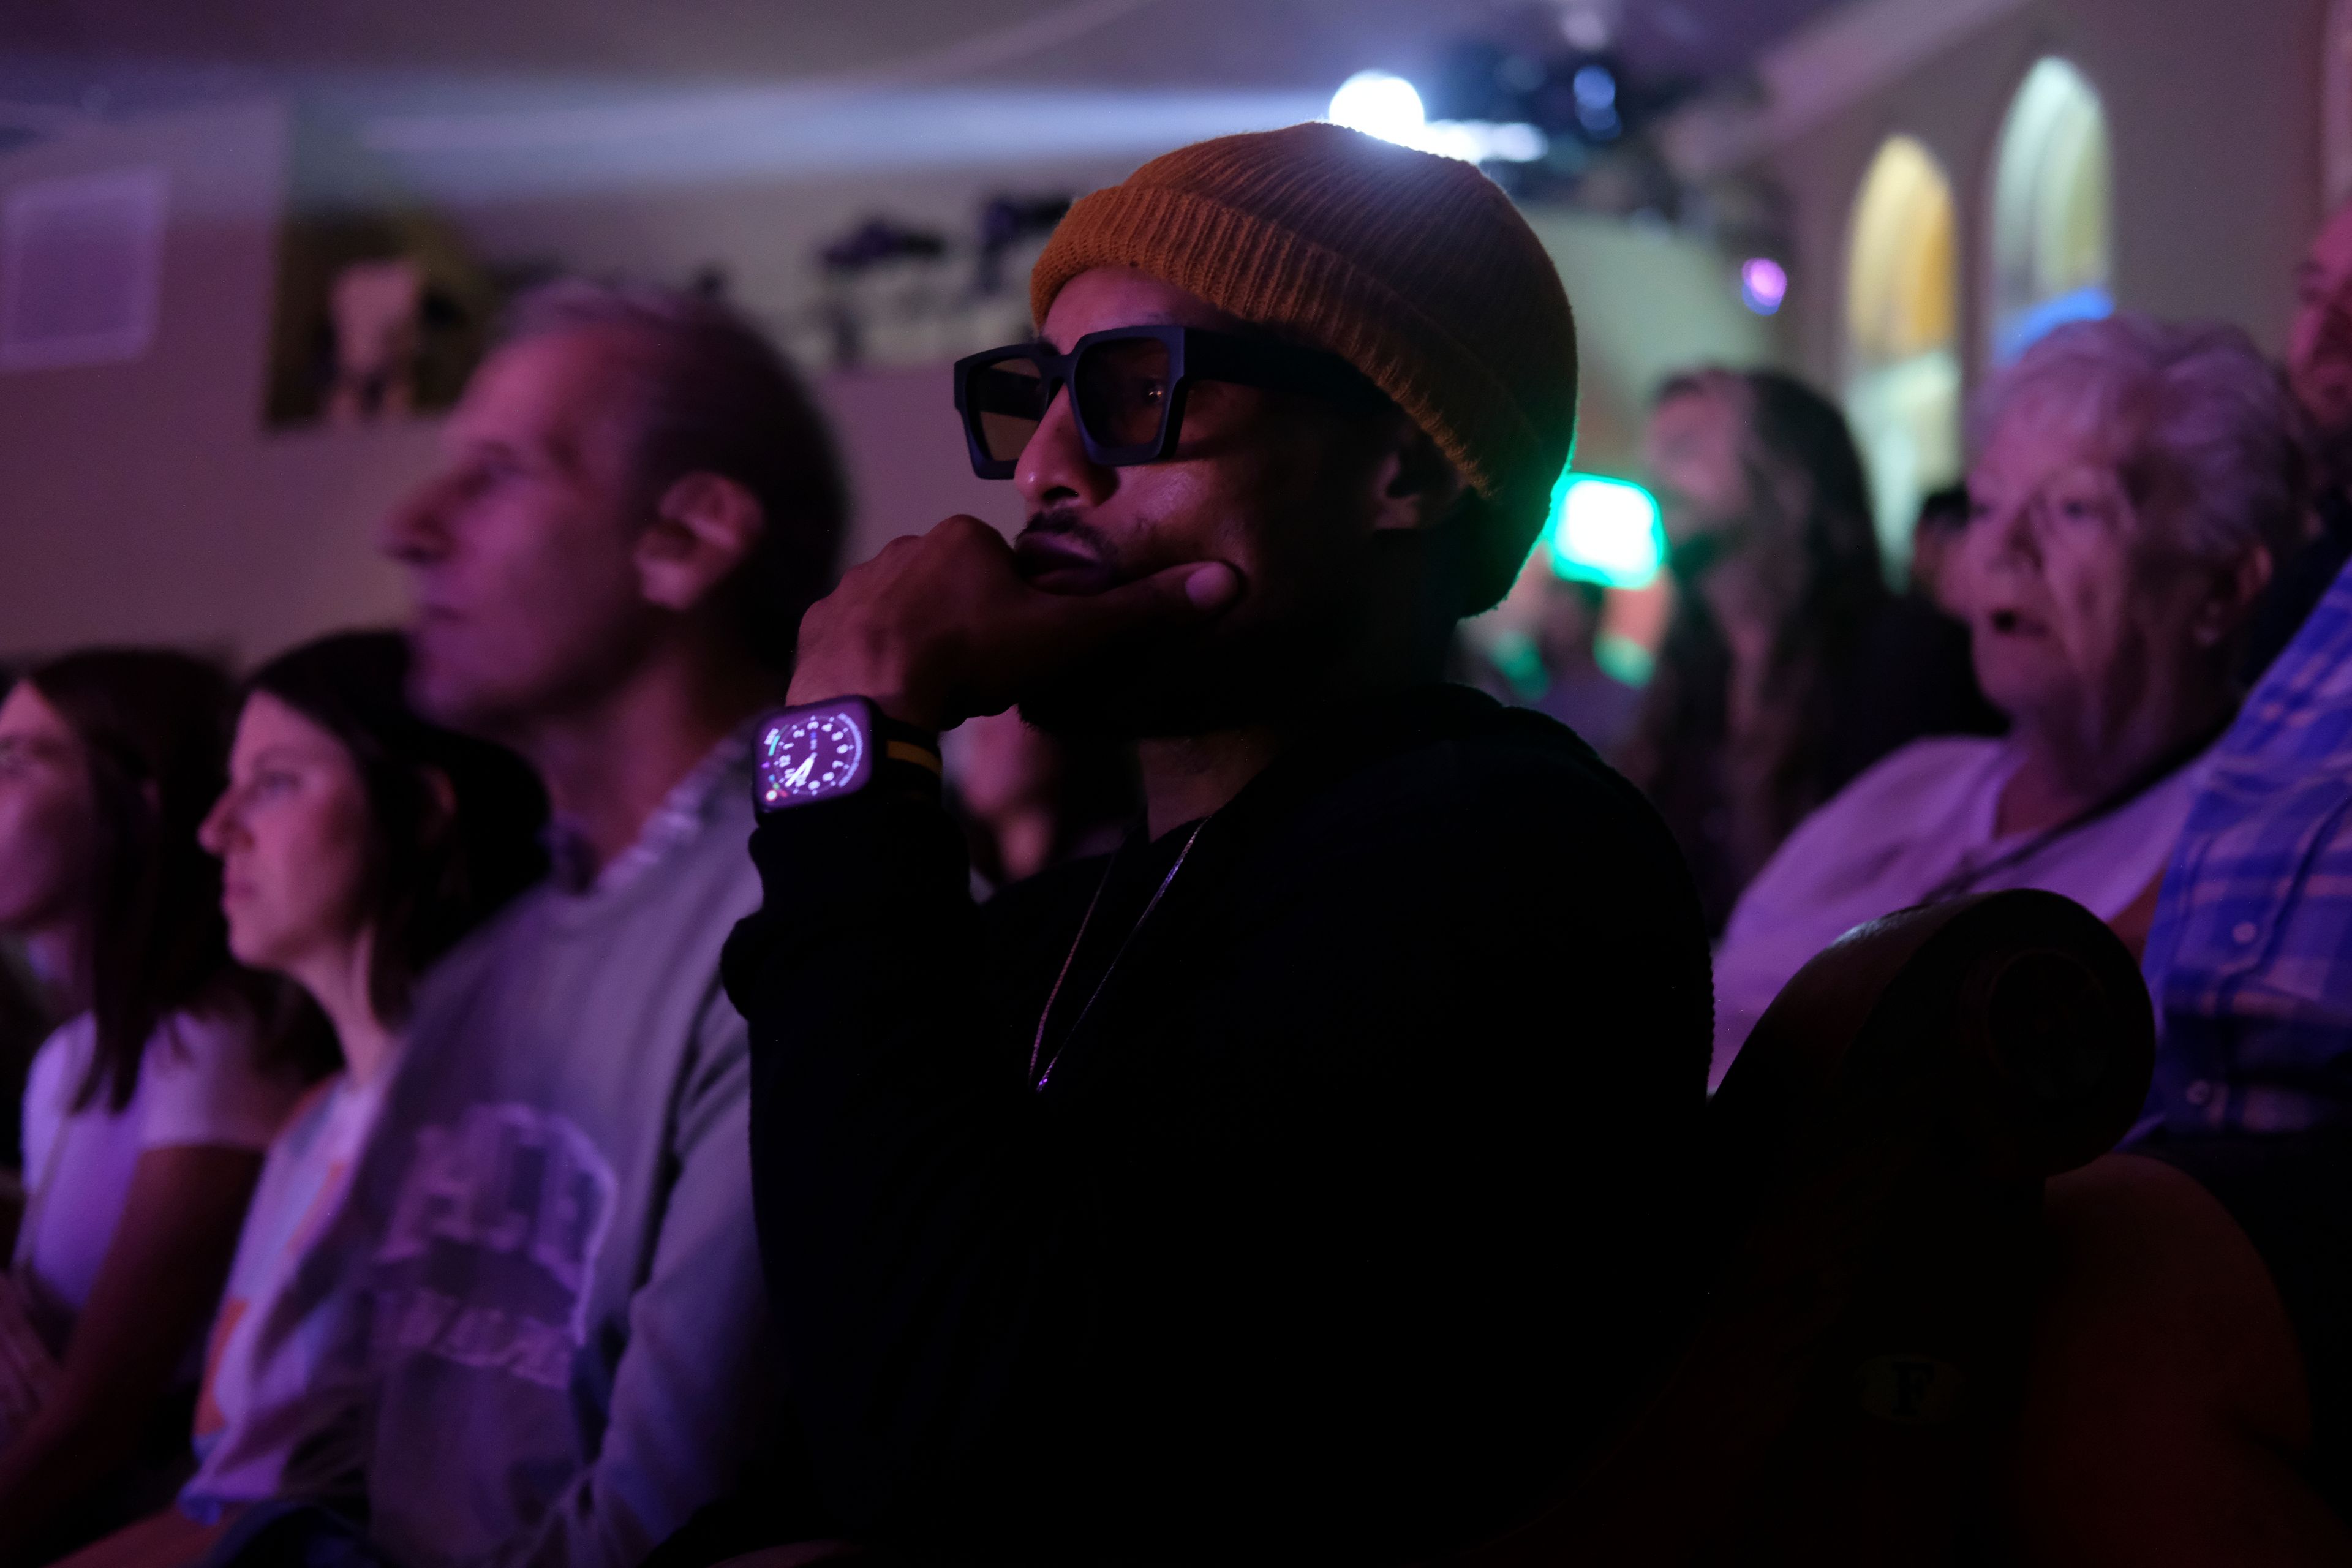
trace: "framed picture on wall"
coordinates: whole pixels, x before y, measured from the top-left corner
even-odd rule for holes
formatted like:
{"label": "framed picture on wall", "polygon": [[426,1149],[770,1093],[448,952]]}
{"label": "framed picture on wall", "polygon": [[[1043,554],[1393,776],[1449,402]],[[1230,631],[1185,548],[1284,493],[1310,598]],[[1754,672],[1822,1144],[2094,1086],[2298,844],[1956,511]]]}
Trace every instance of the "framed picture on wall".
{"label": "framed picture on wall", "polygon": [[445,409],[455,401],[487,341],[501,292],[446,226],[424,213],[336,214],[294,216],[281,231],[266,419],[274,426],[359,426]]}

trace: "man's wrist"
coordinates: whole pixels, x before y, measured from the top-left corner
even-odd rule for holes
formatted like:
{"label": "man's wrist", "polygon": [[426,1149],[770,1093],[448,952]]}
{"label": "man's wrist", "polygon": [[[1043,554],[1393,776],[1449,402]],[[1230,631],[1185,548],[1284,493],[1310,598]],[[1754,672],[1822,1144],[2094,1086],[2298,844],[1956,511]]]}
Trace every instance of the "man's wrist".
{"label": "man's wrist", "polygon": [[936,737],[942,726],[937,705],[920,701],[898,683],[873,678],[859,679],[846,673],[835,674],[818,669],[796,669],[788,688],[787,703],[794,707],[853,697],[864,698],[880,715]]}

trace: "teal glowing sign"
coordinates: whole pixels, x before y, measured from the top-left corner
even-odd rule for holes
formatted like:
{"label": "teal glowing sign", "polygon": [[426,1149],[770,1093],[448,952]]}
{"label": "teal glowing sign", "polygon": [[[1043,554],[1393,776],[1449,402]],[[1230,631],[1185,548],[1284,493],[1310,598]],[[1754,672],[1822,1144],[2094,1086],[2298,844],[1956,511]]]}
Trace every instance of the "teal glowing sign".
{"label": "teal glowing sign", "polygon": [[1643,588],[1654,580],[1664,561],[1664,542],[1658,503],[1648,490],[1630,481],[1565,470],[1556,486],[1542,539],[1553,572],[1564,578],[1587,581],[1615,588]]}

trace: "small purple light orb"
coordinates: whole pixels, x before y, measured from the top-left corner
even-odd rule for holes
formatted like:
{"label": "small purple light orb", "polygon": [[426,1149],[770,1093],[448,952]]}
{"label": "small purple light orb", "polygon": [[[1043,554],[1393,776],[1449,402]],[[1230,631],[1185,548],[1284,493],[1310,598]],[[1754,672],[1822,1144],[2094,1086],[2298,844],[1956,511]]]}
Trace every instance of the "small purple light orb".
{"label": "small purple light orb", "polygon": [[1779,263],[1767,258],[1752,258],[1743,263],[1739,270],[1741,297],[1747,307],[1757,314],[1769,316],[1777,311],[1785,299],[1788,288],[1787,273]]}

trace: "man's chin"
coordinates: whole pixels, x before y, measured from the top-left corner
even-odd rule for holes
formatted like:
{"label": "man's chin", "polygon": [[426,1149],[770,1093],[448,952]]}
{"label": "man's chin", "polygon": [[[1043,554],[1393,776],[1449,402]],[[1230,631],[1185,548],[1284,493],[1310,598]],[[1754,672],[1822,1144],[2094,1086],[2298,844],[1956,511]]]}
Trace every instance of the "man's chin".
{"label": "man's chin", "polygon": [[421,658],[411,668],[405,689],[410,705],[425,720],[453,731],[503,742],[511,729],[507,706],[478,681],[467,679],[464,672],[437,665],[427,658]]}

